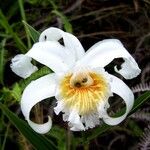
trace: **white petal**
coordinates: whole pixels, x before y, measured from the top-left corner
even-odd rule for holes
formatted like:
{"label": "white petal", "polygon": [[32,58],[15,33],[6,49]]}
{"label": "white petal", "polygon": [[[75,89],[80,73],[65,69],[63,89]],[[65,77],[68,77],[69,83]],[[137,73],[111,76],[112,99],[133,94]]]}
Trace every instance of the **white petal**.
{"label": "white petal", "polygon": [[104,108],[103,113],[103,118],[104,122],[110,125],[116,125],[123,121],[126,117],[128,113],[129,113],[133,106],[134,100],[134,96],[132,92],[129,88],[123,81],[116,77],[112,75],[110,75],[112,79],[110,83],[111,87],[111,91],[116,94],[120,96],[124,101],[126,105],[126,110],[125,114],[121,116],[116,118],[112,117],[110,117],[107,113],[107,108],[109,107]]}
{"label": "white petal", "polygon": [[136,77],[141,71],[138,66],[134,59],[128,52],[119,40],[115,39],[107,39],[109,40],[104,40],[100,42],[97,43],[88,50],[86,54],[83,58],[79,63],[83,64],[87,64],[92,67],[104,67],[112,61],[113,59],[118,58],[123,58],[125,62],[122,65],[120,70],[119,71],[116,69],[114,69],[124,77],[124,78],[129,79]]}
{"label": "white petal", "polygon": [[72,62],[74,57],[76,61],[77,60],[81,58],[85,53],[85,52],[79,40],[73,35],[69,33],[63,31],[57,28],[51,27],[42,32],[40,36],[39,41],[47,41],[45,40],[52,41],[57,41],[62,38],[63,38],[65,47],[69,50],[70,57],[72,57]]}
{"label": "white petal", "polygon": [[56,113],[57,116],[64,108],[64,104],[63,101],[59,101],[58,99],[57,104],[58,105],[54,108],[54,112]]}
{"label": "white petal", "polygon": [[72,131],[85,131],[85,128],[81,129],[83,128],[78,128],[78,126],[74,126],[69,129]]}
{"label": "white petal", "polygon": [[11,65],[10,66],[13,72],[19,76],[23,78],[27,78],[28,77],[33,73],[38,70],[37,67],[31,64],[31,58],[27,56],[22,54],[20,54],[16,55],[11,61]]}
{"label": "white petal", "polygon": [[30,120],[28,120],[28,124],[31,126],[34,131],[38,133],[43,134],[47,133],[51,128],[52,124],[52,121],[50,116],[48,116],[48,122],[47,122],[43,124],[37,124],[33,122]]}
{"label": "white petal", "polygon": [[69,113],[64,112],[66,113],[63,114],[63,121],[67,121],[69,117]]}
{"label": "white petal", "polygon": [[71,110],[70,115],[69,113],[69,118],[68,119],[70,127],[71,127],[70,130],[74,131],[78,131],[85,130],[85,129],[81,121],[81,119],[77,111],[75,110]]}
{"label": "white petal", "polygon": [[85,54],[84,48],[82,46],[80,42],[76,37],[69,33],[66,33],[65,31],[64,38],[64,43],[65,43],[67,48],[70,50],[72,50],[72,55],[73,53],[73,49],[74,51],[76,60],[78,60],[82,58]]}
{"label": "white petal", "polygon": [[85,122],[85,129],[92,128],[93,128],[97,125],[100,124],[99,115],[96,113],[90,113],[92,114],[82,116],[81,119],[84,124]]}
{"label": "white petal", "polygon": [[119,71],[116,66],[114,67],[116,72],[120,74],[126,79],[131,79],[135,77],[140,74],[141,70],[138,68],[137,64],[134,59],[131,58],[131,57],[127,59],[126,58],[124,59],[125,61],[126,62],[121,65],[121,69]]}
{"label": "white petal", "polygon": [[68,65],[66,63],[68,57],[64,50],[65,48],[58,43],[53,41],[48,41],[44,42],[40,42],[33,45],[33,46],[28,53],[25,54],[30,57],[31,57],[41,63],[47,66],[53,70],[55,72],[63,72],[67,70],[68,70]]}
{"label": "white petal", "polygon": [[51,97],[55,95],[55,85],[56,87],[55,78],[55,74],[49,74],[51,75],[47,75],[36,80],[31,82],[25,89],[22,96],[21,103],[21,108],[22,112],[29,124],[33,129],[34,130],[39,133],[43,134],[47,132],[51,129],[52,122],[50,116],[48,122],[44,124],[37,124],[31,121],[29,117],[30,116],[30,112],[33,106],[37,103],[47,98]]}

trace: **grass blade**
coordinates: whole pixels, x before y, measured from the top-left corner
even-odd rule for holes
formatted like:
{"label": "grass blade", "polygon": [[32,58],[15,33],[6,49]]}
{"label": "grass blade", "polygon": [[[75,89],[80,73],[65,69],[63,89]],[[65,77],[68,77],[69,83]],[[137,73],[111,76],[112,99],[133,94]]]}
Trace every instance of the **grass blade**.
{"label": "grass blade", "polygon": [[21,40],[17,35],[14,31],[13,33],[13,30],[11,26],[9,24],[6,17],[4,15],[2,11],[0,9],[0,24],[8,33],[12,35],[12,37],[16,43],[17,46],[22,53],[25,53],[27,49],[23,42]]}
{"label": "grass blade", "polygon": [[4,85],[3,78],[4,69],[5,65],[5,59],[4,61],[5,53],[5,49],[4,48],[6,40],[3,40],[1,43],[0,49],[1,47],[0,54],[0,84]]}
{"label": "grass blade", "polygon": [[150,91],[148,91],[146,92],[136,99],[133,107],[129,114],[130,116],[132,114],[140,108],[146,101],[150,100]]}
{"label": "grass blade", "polygon": [[34,42],[38,42],[38,40],[40,35],[41,34],[37,31],[25,21],[23,19],[23,23],[26,28],[28,33]]}

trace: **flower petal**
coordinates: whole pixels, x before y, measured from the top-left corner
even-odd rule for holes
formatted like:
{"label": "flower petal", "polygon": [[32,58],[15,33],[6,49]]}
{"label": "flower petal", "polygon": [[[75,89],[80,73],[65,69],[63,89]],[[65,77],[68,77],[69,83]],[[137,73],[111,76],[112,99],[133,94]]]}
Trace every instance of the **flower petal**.
{"label": "flower petal", "polygon": [[87,130],[89,128],[94,128],[95,126],[100,124],[99,116],[98,113],[90,113],[92,114],[84,115],[81,117],[82,123],[86,124],[85,125],[85,129]]}
{"label": "flower petal", "polygon": [[28,77],[33,73],[38,70],[37,67],[31,64],[31,58],[27,56],[22,54],[20,54],[16,55],[11,61],[11,65],[10,66],[13,72],[17,74],[19,76],[23,78],[27,78]]}
{"label": "flower petal", "polygon": [[121,65],[121,69],[119,71],[115,66],[115,71],[116,71],[121,74],[124,78],[129,79],[136,77],[141,71],[138,66],[134,59],[128,52],[119,40],[115,39],[107,39],[109,40],[104,40],[100,42],[97,43],[88,50],[86,54],[81,61],[78,62],[81,64],[87,64],[92,67],[104,67],[112,61],[113,59],[118,58],[123,58],[125,62]]}
{"label": "flower petal", "polygon": [[70,128],[71,126],[70,130],[75,131],[80,131],[85,130],[85,129],[81,121],[81,119],[77,111],[74,109],[75,110],[71,110],[71,113],[70,111],[68,119],[69,123]]}
{"label": "flower petal", "polygon": [[37,103],[47,98],[51,97],[55,95],[55,85],[56,87],[55,78],[55,74],[53,73],[54,74],[47,75],[36,80],[31,82],[26,88],[23,93],[21,101],[21,108],[22,112],[29,124],[33,129],[35,131],[39,133],[43,134],[47,132],[51,129],[52,122],[50,116],[48,122],[43,124],[37,124],[31,121],[29,117],[30,116],[30,112],[33,106]]}
{"label": "flower petal", "polygon": [[26,53],[27,56],[31,57],[41,63],[47,66],[53,70],[55,72],[66,72],[64,71],[68,70],[67,59],[68,61],[68,56],[65,52],[64,50],[65,48],[58,43],[54,41],[48,41],[44,42],[41,42],[34,44],[32,48],[31,48],[29,52]]}
{"label": "flower petal", "polygon": [[[57,116],[64,108],[64,104],[63,101],[58,100],[57,102],[57,106],[54,108],[54,112],[56,113]],[[56,98],[56,95],[55,96]]]}
{"label": "flower petal", "polygon": [[132,108],[134,101],[134,96],[132,92],[129,88],[123,81],[116,77],[112,75],[110,75],[111,79],[112,79],[110,83],[111,89],[112,92],[120,96],[124,101],[126,105],[126,110],[125,114],[119,117],[115,118],[109,116],[107,112],[107,108],[109,107],[104,108],[103,113],[103,119],[106,124],[112,125],[116,125],[123,121],[126,117],[129,112]]}
{"label": "flower petal", "polygon": [[71,58],[72,58],[72,62],[74,57],[75,61],[76,60],[80,59],[85,53],[85,52],[79,40],[73,35],[69,33],[63,31],[59,29],[54,27],[51,27],[42,32],[40,36],[39,41],[57,41],[62,38],[63,38],[65,47],[66,47],[69,53]]}

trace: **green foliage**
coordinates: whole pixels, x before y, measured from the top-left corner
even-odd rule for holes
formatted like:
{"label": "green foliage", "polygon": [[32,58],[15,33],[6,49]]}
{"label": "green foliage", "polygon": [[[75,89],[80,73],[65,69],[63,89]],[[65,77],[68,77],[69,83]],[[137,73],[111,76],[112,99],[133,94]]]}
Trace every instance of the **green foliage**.
{"label": "green foliage", "polygon": [[23,23],[26,28],[28,33],[34,42],[38,42],[39,37],[40,33],[37,31],[25,21],[23,19]]}
{"label": "green foliage", "polygon": [[4,85],[3,78],[4,73],[5,61],[5,49],[4,48],[6,40],[3,40],[0,45],[0,84]]}
{"label": "green foliage", "polygon": [[150,100],[150,91],[148,91],[146,92],[140,96],[135,100],[134,105],[131,112],[128,114],[130,115],[139,109],[146,101]]}
{"label": "green foliage", "polygon": [[25,45],[18,36],[13,30],[11,26],[9,24],[6,17],[4,15],[2,11],[0,9],[0,24],[6,31],[6,33],[9,33],[12,37],[16,43],[16,45],[22,53],[25,53],[27,48],[26,47]]}
{"label": "green foliage", "polygon": [[66,17],[67,16],[65,16],[57,10],[53,10],[52,12],[61,18],[62,21],[64,25],[64,29],[68,32],[72,33],[72,25],[71,25]]}
{"label": "green foliage", "polygon": [[53,142],[46,138],[45,136],[41,135],[38,134],[33,131],[27,124],[27,123],[18,118],[16,115],[9,110],[8,109],[6,106],[0,103],[0,107],[1,109],[9,119],[14,126],[27,138],[25,139],[28,139],[37,150],[43,150],[41,149],[48,150],[55,150],[56,148],[56,147]]}
{"label": "green foliage", "polygon": [[49,136],[55,138],[57,142],[57,146],[58,148],[57,149],[61,150],[65,150],[67,146],[67,131],[65,129],[61,128],[60,127],[55,125],[56,126],[53,126],[49,133]]}
{"label": "green foliage", "polygon": [[19,101],[21,98],[22,90],[18,83],[15,83],[12,90],[11,89],[11,93],[13,97],[16,101]]}
{"label": "green foliage", "polygon": [[1,94],[0,101],[4,101],[6,104],[6,102],[10,104],[9,105],[18,101],[20,101],[22,92],[22,90],[19,85],[18,83],[15,83],[13,87],[12,88],[4,87],[3,88],[0,92]]}

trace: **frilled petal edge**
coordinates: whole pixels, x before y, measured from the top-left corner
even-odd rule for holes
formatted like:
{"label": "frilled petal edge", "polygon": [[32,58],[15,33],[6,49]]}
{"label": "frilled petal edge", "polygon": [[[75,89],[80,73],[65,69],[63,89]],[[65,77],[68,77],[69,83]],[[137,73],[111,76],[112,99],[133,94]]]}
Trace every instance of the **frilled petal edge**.
{"label": "frilled petal edge", "polygon": [[78,63],[81,64],[87,64],[92,67],[104,67],[110,63],[113,59],[118,58],[123,58],[125,62],[121,65],[121,69],[119,71],[115,66],[115,71],[119,73],[126,79],[131,79],[137,76],[141,71],[138,66],[138,65],[134,59],[128,52],[119,40],[115,39],[109,39],[98,42],[94,45],[87,51],[85,55]]}
{"label": "frilled petal edge", "polygon": [[47,118],[49,118],[47,123],[41,124],[37,124],[31,121],[30,118],[30,112],[33,106],[39,102],[47,98],[51,97],[55,95],[55,85],[56,87],[55,78],[55,74],[53,73],[40,78],[36,80],[31,82],[25,89],[22,96],[21,103],[21,108],[22,112],[29,124],[32,128],[35,131],[42,134],[46,133],[51,129],[52,123],[50,116]]}
{"label": "frilled petal edge", "polygon": [[124,101],[126,105],[126,111],[123,116],[118,117],[114,118],[116,117],[110,117],[107,112],[107,108],[109,107],[104,108],[103,106],[104,109],[103,112],[103,119],[106,124],[111,125],[116,125],[123,121],[126,117],[128,113],[129,113],[133,106],[134,102],[134,96],[132,92],[129,88],[123,81],[116,77],[112,75],[110,75],[111,77],[111,83],[110,81],[111,90],[112,92],[120,96]]}
{"label": "frilled petal edge", "polygon": [[19,54],[15,56],[11,61],[11,62],[10,66],[13,72],[19,76],[23,78],[27,78],[28,77],[33,73],[39,69],[31,63],[32,58],[31,60],[31,58],[27,56],[22,54]]}

